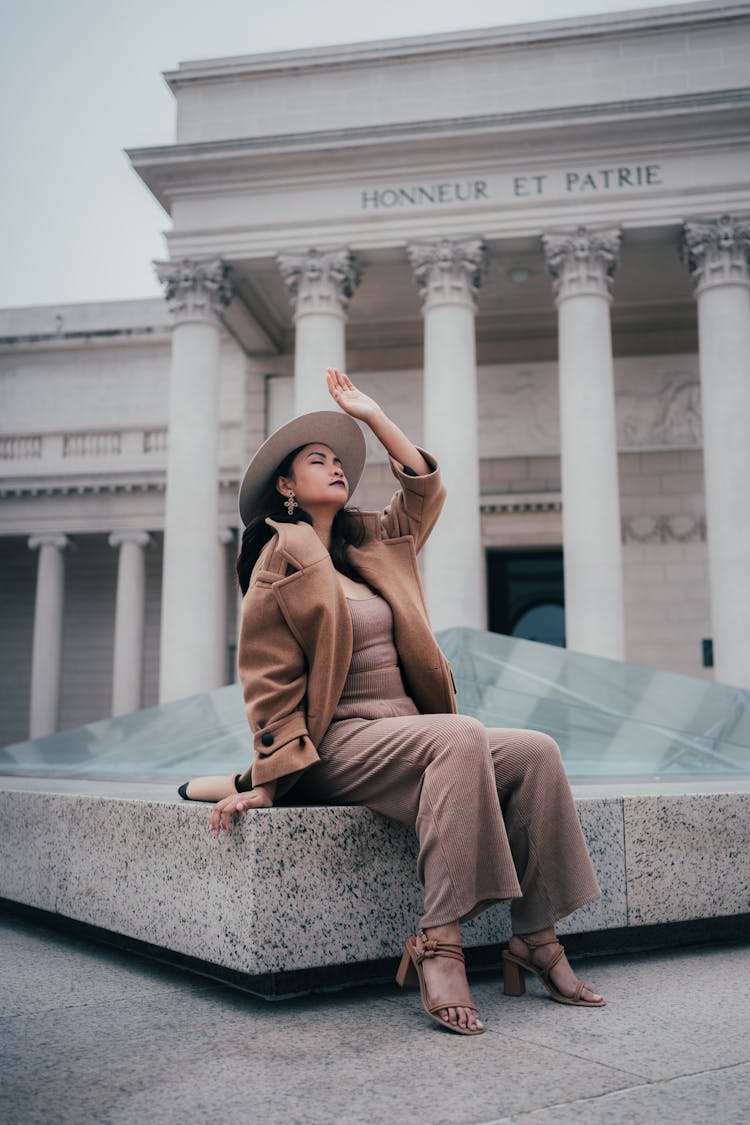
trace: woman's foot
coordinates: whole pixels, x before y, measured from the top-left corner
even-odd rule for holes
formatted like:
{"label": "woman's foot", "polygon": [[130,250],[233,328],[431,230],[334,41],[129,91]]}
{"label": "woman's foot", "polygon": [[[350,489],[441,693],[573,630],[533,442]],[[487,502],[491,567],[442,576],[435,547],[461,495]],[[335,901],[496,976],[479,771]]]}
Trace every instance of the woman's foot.
{"label": "woman's foot", "polygon": [[[527,935],[538,947],[532,950],[522,936],[515,935],[511,937],[508,948],[511,953],[543,970],[550,964],[561,947],[557,940],[552,928]],[[562,995],[572,999],[575,995],[579,980],[563,953],[550,972],[550,980]],[[585,985],[579,998],[594,1004],[603,1003],[603,997],[590,987]],[[538,944],[543,942],[548,944]]]}
{"label": "woman's foot", "polygon": [[[425,957],[421,964],[428,993],[430,1006],[439,1004],[442,997],[449,997],[453,1000],[466,998],[467,1004],[473,1004],[472,998],[463,962],[453,958],[443,957]],[[476,1011],[472,1008],[459,1006],[440,1008],[436,1014],[444,1021],[464,1028],[481,1030],[484,1026]],[[428,928],[425,932],[428,938],[444,942],[461,943],[460,928],[458,923]]]}

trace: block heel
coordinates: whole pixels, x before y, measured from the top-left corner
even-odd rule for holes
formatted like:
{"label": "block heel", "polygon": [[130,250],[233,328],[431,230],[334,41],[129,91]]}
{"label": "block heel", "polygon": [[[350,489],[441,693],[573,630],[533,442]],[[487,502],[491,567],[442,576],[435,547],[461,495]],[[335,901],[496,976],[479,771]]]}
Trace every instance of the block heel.
{"label": "block heel", "polygon": [[503,955],[503,974],[504,994],[508,996],[522,996],[525,992],[525,981],[524,972],[518,964],[510,960],[505,952]]}
{"label": "block heel", "polygon": [[396,976],[396,982],[401,988],[415,987],[419,987],[419,980],[418,975],[410,954],[407,949],[403,955]]}
{"label": "block heel", "polygon": [[578,979],[572,996],[565,996],[550,978],[552,970],[564,956],[564,949],[556,938],[542,941],[535,940],[529,936],[517,935],[528,947],[529,953],[533,956],[534,951],[545,946],[556,946],[550,959],[544,967],[537,966],[532,959],[523,958],[507,950],[502,953],[503,965],[504,989],[505,995],[518,996],[525,992],[525,972],[531,972],[538,978],[554,1001],[562,1004],[593,1008],[600,1008],[606,1005],[603,998],[593,1001],[583,998],[583,992],[587,989],[593,992],[593,988],[584,981]]}

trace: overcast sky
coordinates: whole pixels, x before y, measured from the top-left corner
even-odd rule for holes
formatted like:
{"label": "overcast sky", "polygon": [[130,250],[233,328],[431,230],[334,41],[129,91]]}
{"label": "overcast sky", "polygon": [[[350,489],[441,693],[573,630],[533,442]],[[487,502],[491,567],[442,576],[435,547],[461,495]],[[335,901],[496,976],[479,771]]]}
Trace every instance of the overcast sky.
{"label": "overcast sky", "polygon": [[441,32],[661,6],[649,0],[397,0],[197,0],[0,0],[0,151],[3,155],[3,173],[0,177],[0,307],[133,298],[159,295],[150,262],[166,255],[162,232],[170,227],[169,219],[132,171],[122,149],[170,143],[174,130],[174,101],[160,74],[180,61]]}

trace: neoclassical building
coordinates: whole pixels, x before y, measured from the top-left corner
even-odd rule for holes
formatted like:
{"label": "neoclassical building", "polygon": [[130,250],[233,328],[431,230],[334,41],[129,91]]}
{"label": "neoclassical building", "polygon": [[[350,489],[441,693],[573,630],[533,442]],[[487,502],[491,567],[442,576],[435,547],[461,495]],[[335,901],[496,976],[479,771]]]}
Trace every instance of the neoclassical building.
{"label": "neoclassical building", "polygon": [[[237,544],[236,486],[244,465],[267,433],[291,414],[327,406],[322,372],[340,365],[441,462],[448,489],[447,507],[424,558],[424,579],[434,628],[466,624],[563,644],[572,649],[750,686],[750,3],[683,4],[650,11],[330,48],[183,63],[165,76],[178,106],[175,142],[129,152],[133,167],[169,215],[168,258],[156,264],[166,300],[0,310],[0,538],[3,708],[0,743],[44,733],[218,686],[233,678],[237,603],[231,568]],[[364,507],[387,503],[393,483],[381,452],[371,447],[371,463],[354,501]]]}

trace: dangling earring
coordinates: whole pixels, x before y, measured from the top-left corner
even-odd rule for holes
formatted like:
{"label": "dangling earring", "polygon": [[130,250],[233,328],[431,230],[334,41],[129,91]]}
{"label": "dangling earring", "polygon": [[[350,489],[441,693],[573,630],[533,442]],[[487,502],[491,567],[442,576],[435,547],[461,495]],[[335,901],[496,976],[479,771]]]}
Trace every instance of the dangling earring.
{"label": "dangling earring", "polygon": [[284,502],[284,505],[287,509],[290,518],[293,514],[295,509],[299,506],[296,500],[292,491],[290,491],[287,498]]}

